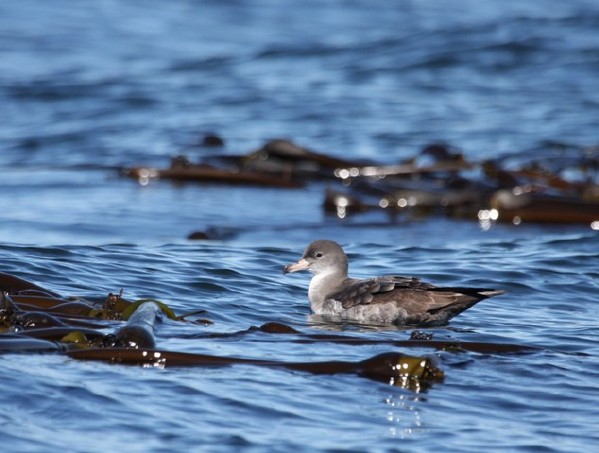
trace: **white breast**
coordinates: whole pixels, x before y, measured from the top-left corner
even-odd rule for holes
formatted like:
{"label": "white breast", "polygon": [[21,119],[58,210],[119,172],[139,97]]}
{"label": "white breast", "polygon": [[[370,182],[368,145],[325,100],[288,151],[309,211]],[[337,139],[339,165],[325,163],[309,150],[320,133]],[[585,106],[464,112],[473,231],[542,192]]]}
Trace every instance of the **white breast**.
{"label": "white breast", "polygon": [[331,282],[335,282],[337,280],[332,273],[321,273],[312,277],[309,287],[308,296],[312,311],[317,314],[325,314],[323,313],[325,302],[325,296],[334,291],[336,285],[331,285]]}
{"label": "white breast", "polygon": [[331,281],[335,282],[337,280],[329,274],[314,275],[310,283],[308,295],[311,308],[315,314],[333,318],[348,319],[364,323],[383,324],[388,324],[403,320],[407,315],[404,309],[398,308],[394,302],[390,302],[385,304],[367,305],[360,305],[347,309],[343,308],[341,302],[331,299],[326,299],[325,295],[330,294],[335,292],[335,285],[331,285]]}

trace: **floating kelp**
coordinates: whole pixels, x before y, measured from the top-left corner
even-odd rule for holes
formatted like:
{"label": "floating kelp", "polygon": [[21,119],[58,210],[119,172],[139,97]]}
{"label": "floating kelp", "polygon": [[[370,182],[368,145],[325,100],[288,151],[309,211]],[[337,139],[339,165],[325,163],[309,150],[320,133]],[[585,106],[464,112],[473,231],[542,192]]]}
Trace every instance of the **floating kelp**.
{"label": "floating kelp", "polygon": [[114,335],[115,340],[114,345],[132,348],[154,348],[156,344],[154,333],[155,324],[163,310],[155,302],[143,302],[137,305],[128,317],[126,325],[118,329]]}
{"label": "floating kelp", "polygon": [[[488,226],[489,222],[496,221],[510,222],[517,225],[523,222],[550,223],[577,223],[588,224],[594,229],[599,229],[599,153],[597,148],[573,149],[553,155],[546,155],[541,159],[535,159],[522,162],[521,156],[513,155],[483,163],[484,171],[491,181],[495,181],[497,188],[488,199],[485,209],[480,210],[478,216],[484,226]],[[520,160],[516,165],[509,160]]]}
{"label": "floating kelp", "polygon": [[109,293],[106,298],[101,308],[97,309],[92,308],[90,311],[90,317],[97,317],[106,320],[122,320],[122,312],[130,306],[129,302],[122,298],[123,289],[117,294]]}
{"label": "floating kelp", "polygon": [[[0,329],[10,332],[18,332],[36,337],[56,340],[68,336],[72,339],[77,332],[92,340],[105,346],[111,344],[126,345],[141,344],[145,347],[154,346],[153,327],[156,319],[163,314],[172,320],[181,320],[168,305],[153,299],[144,299],[132,302],[122,298],[122,291],[117,294],[109,293],[101,307],[93,303],[80,299],[66,299],[59,295],[17,277],[6,274],[0,274]],[[93,329],[104,329],[110,325],[101,321],[128,321],[126,325],[118,330],[108,340],[105,335],[95,335]]]}
{"label": "floating kelp", "polygon": [[127,300],[122,297],[123,292],[122,290],[117,294],[109,293],[104,302],[101,308],[91,308],[89,312],[89,316],[107,320],[128,320],[132,314],[136,311],[139,306],[147,302],[151,302],[157,305],[164,314],[169,318],[174,320],[179,319],[172,309],[162,302],[155,299],[142,299],[132,302]]}
{"label": "floating kelp", "polygon": [[213,156],[207,160],[219,163],[223,166],[217,167],[207,163],[192,163],[186,156],[178,156],[172,159],[170,168],[160,169],[145,167],[136,167],[122,171],[125,175],[138,180],[143,185],[147,184],[150,180],[159,178],[183,181],[192,181],[283,188],[297,188],[302,187],[307,179],[333,179],[335,168],[355,165],[359,163],[333,157],[306,149],[286,140],[271,140],[259,149],[243,156]]}
{"label": "floating kelp", "polygon": [[[349,216],[375,212],[385,213],[393,223],[399,214],[413,218],[435,215],[484,220],[483,228],[488,228],[494,220],[516,219],[525,220],[513,207],[526,204],[527,221],[546,223],[587,223],[599,229],[599,153],[596,148],[568,149],[569,155],[544,155],[542,159],[531,159],[524,153],[516,154],[482,162],[469,162],[460,150],[442,143],[434,143],[426,146],[414,156],[397,163],[385,164],[346,159],[314,151],[284,139],[270,140],[260,148],[245,155],[205,156],[204,162],[193,163],[185,156],[173,157],[170,168],[162,169],[137,167],[124,171],[126,175],[136,179],[143,185],[156,178],[281,188],[298,188],[315,181],[325,181],[334,186],[326,188],[323,204],[326,213],[344,219]],[[223,239],[221,234],[201,230],[189,235],[189,239]],[[503,215],[497,216],[489,210],[502,211]],[[505,190],[513,191],[513,196],[507,198]],[[526,197],[519,197],[524,192],[531,194]]]}
{"label": "floating kelp", "polygon": [[354,374],[364,377],[417,391],[425,390],[433,383],[443,381],[444,373],[427,358],[417,357],[394,353],[381,354],[363,361],[290,362],[270,360],[262,360],[227,357],[146,349],[114,349],[93,349],[70,351],[65,353],[72,358],[83,360],[97,360],[123,364],[166,367],[199,366],[215,367],[220,366],[245,365],[285,369],[321,375]]}
{"label": "floating kelp", "polygon": [[[153,299],[130,301],[123,298],[123,292],[111,293],[102,301],[95,303],[82,299],[67,298],[9,274],[0,274],[0,352],[47,353],[62,353],[79,360],[99,360],[114,363],[163,367],[196,366],[201,367],[242,365],[275,368],[321,375],[351,374],[403,387],[417,392],[443,380],[444,375],[431,358],[392,352],[380,354],[362,361],[336,361],[298,362],[272,359],[266,360],[218,356],[167,351],[157,348],[155,330],[162,319],[168,318],[175,322],[185,322],[188,317],[205,314],[204,309],[178,316],[168,305]],[[236,332],[204,332],[180,335],[176,337],[208,341],[236,338],[252,341],[273,341],[266,336],[277,335],[277,341],[300,344],[334,343],[348,345],[377,345],[392,348],[418,348],[455,353],[472,352],[483,354],[525,353],[539,350],[533,347],[511,344],[493,344],[452,341],[439,341],[423,335],[407,340],[375,340],[349,335],[305,333],[285,324],[272,322]]]}
{"label": "floating kelp", "polygon": [[541,191],[547,192],[553,189],[566,195],[579,196],[584,199],[593,199],[594,195],[598,195],[599,147],[583,148],[559,146],[557,152],[550,153],[543,149],[539,150],[540,159],[524,157],[522,153],[516,153],[500,157],[483,163],[485,174],[491,179],[496,179],[501,188],[510,189],[518,186],[523,187],[535,187]]}
{"label": "floating kelp", "polygon": [[288,188],[300,188],[302,184],[292,180],[283,178],[279,178],[266,174],[255,172],[224,169],[215,168],[206,164],[196,165],[190,164],[188,165],[178,165],[165,169],[159,169],[148,167],[137,167],[125,170],[125,175],[138,180],[141,185],[147,185],[151,179],[167,179],[179,181],[187,181],[221,183],[236,185],[248,185],[265,187]]}
{"label": "floating kelp", "polygon": [[225,143],[224,139],[220,136],[211,132],[209,132],[204,134],[202,138],[199,142],[199,146],[210,147],[222,147]]}
{"label": "floating kelp", "polygon": [[220,333],[203,333],[187,335],[182,338],[195,339],[240,338],[258,332],[270,334],[284,334],[293,338],[286,338],[286,342],[304,344],[331,343],[360,346],[369,345],[385,345],[404,348],[420,348],[454,352],[473,352],[481,354],[514,354],[540,352],[541,348],[533,346],[508,343],[496,343],[468,342],[453,340],[432,340],[432,334],[424,334],[420,332],[417,336],[411,335],[409,340],[396,340],[368,339],[347,335],[323,334],[306,334],[287,325],[275,322],[269,322],[258,327],[254,325],[248,329],[236,332]]}
{"label": "floating kelp", "polygon": [[[71,327],[64,324],[43,328],[24,330],[19,334],[0,334],[0,352],[63,352],[75,359],[96,360],[146,366],[214,366],[245,365],[271,367],[316,374],[345,374],[350,373],[417,391],[426,390],[432,383],[443,381],[443,372],[434,365],[431,359],[392,353],[382,354],[360,362],[338,361],[314,362],[292,362],[222,357],[157,350],[154,329],[161,316],[166,313],[173,319],[178,319],[169,307],[159,302],[144,300],[126,304],[120,295],[109,294],[103,307],[104,314],[111,318],[121,309],[121,317],[128,319],[125,325],[118,327],[113,333],[105,335],[95,330]],[[2,293],[0,311],[7,322],[24,312],[8,294]],[[293,332],[293,328],[273,323],[263,329],[272,331],[278,328],[288,333]],[[90,315],[102,313],[101,308],[95,313],[91,310]]]}
{"label": "floating kelp", "polygon": [[[72,342],[75,336],[80,339],[84,338],[88,344],[101,344],[106,336],[99,328],[98,330],[77,326],[54,326],[56,327],[31,329],[23,333],[30,337],[49,340],[51,341]],[[101,327],[105,328],[108,326],[103,326]]]}
{"label": "floating kelp", "polygon": [[324,199],[323,206],[326,213],[333,214],[340,218],[345,218],[347,215],[361,213],[378,209],[382,206],[379,205],[369,204],[360,200],[352,195],[340,191],[327,188]]}
{"label": "floating kelp", "polygon": [[36,311],[21,311],[21,312],[14,316],[12,320],[11,325],[15,331],[30,329],[34,329],[66,326],[67,324],[59,318],[51,314]]}
{"label": "floating kelp", "polygon": [[174,320],[183,319],[176,315],[174,311],[166,304],[162,302],[155,299],[148,298],[146,299],[141,299],[131,303],[122,311],[122,318],[126,320],[130,320],[133,315],[138,315],[139,309],[142,305],[151,304],[147,306],[150,306],[153,304],[156,308],[170,319]]}
{"label": "floating kelp", "polygon": [[[474,164],[449,153],[449,158],[445,157],[427,165],[418,165],[416,158],[399,165],[343,168],[335,169],[335,174],[346,188],[346,192],[328,189],[323,204],[325,211],[344,219],[347,215],[376,211],[386,212],[394,220],[398,214],[418,217],[423,215],[440,214],[464,218],[475,218],[488,222],[482,226],[487,228],[493,220],[512,221],[517,224],[524,220],[543,223],[586,223],[597,229],[599,225],[599,186],[597,182],[598,159],[587,156],[578,160],[562,159],[561,166],[552,165],[555,173],[538,161],[522,163],[520,168],[513,170],[504,169],[499,160]],[[447,152],[439,145],[434,145],[437,156],[448,156]],[[567,179],[566,175],[573,177],[574,169],[584,168],[584,172],[578,171],[579,179]],[[482,170],[477,178],[473,178],[471,170]]]}
{"label": "floating kelp", "polygon": [[43,296],[54,297],[60,297],[57,293],[50,291],[16,276],[0,272],[0,291],[7,293],[15,293],[20,292],[24,294],[32,294],[32,290],[36,294]]}
{"label": "floating kelp", "polygon": [[[359,177],[370,177],[383,178],[393,176],[418,176],[436,174],[444,174],[454,175],[464,170],[469,170],[475,167],[473,164],[465,160],[464,156],[460,153],[452,153],[447,145],[439,144],[432,144],[427,146],[421,151],[420,155],[406,160],[404,163],[391,165],[343,166],[339,166],[335,171],[335,176],[339,178],[344,179]],[[423,155],[433,157],[433,162],[419,163]]]}
{"label": "floating kelp", "polygon": [[276,175],[280,177],[290,177],[295,180],[318,179],[333,179],[336,169],[341,168],[361,166],[365,163],[335,157],[313,151],[298,145],[288,140],[278,139],[269,141],[259,149],[242,158],[239,163],[243,169]]}
{"label": "floating kelp", "polygon": [[[489,203],[492,210],[488,215],[497,221],[510,222],[517,225],[523,222],[554,223],[586,223],[590,225],[599,224],[599,202],[588,202],[576,198],[542,194],[531,192],[524,192],[520,190],[500,190],[493,195]],[[599,229],[599,226],[593,226],[594,229]]]}
{"label": "floating kelp", "polygon": [[459,189],[447,189],[431,188],[427,189],[402,187],[393,188],[390,184],[386,191],[382,190],[379,194],[368,193],[346,192],[329,190],[325,193],[323,208],[327,214],[333,214],[342,219],[351,214],[377,211],[387,214],[394,219],[399,215],[404,215],[412,218],[426,216],[436,213],[446,215],[463,217],[468,214],[473,215],[480,209],[481,201],[481,191],[467,188]]}

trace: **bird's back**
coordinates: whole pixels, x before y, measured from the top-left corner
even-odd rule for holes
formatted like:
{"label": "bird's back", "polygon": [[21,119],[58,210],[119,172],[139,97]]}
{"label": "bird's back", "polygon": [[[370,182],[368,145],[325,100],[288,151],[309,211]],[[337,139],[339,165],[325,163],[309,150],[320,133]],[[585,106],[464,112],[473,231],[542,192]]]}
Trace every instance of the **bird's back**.
{"label": "bird's back", "polygon": [[351,317],[357,315],[361,318],[380,318],[383,312],[385,320],[392,314],[395,318],[392,322],[402,325],[444,325],[448,320],[479,302],[491,296],[501,294],[503,291],[475,288],[438,287],[421,281],[415,277],[385,276],[371,279],[359,280],[348,280],[343,290],[327,298],[339,304],[338,310],[340,316]]}

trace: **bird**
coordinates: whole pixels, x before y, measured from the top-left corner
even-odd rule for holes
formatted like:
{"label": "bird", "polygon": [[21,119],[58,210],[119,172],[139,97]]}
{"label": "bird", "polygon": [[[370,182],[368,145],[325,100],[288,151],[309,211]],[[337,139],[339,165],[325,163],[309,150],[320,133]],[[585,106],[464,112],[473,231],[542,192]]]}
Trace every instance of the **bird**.
{"label": "bird", "polygon": [[313,274],[309,287],[308,294],[311,309],[314,314],[328,318],[365,324],[429,327],[446,325],[450,319],[484,299],[504,293],[506,291],[495,289],[456,287],[440,287],[422,281],[416,277],[388,275],[364,279],[348,278],[348,258],[342,247],[336,242],[329,240],[316,240],[309,244],[299,261],[283,267],[284,274],[308,270]]}

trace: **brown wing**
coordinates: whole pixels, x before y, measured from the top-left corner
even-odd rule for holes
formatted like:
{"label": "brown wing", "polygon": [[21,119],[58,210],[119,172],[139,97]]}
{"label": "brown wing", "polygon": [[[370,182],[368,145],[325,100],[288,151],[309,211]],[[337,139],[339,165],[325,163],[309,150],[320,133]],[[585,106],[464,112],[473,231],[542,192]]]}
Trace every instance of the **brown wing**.
{"label": "brown wing", "polygon": [[377,295],[375,299],[377,303],[384,303],[393,302],[405,310],[408,316],[424,312],[433,313],[447,308],[458,303],[472,300],[474,299],[463,294],[450,291],[440,291],[433,286],[428,288],[405,288],[392,292]]}
{"label": "brown wing", "polygon": [[494,295],[502,294],[502,291],[471,288],[435,287],[431,285],[423,284],[419,287],[397,288],[395,291],[375,294],[371,303],[393,303],[397,306],[402,308],[405,315],[404,324],[409,325],[443,325],[450,319],[478,302]]}
{"label": "brown wing", "polygon": [[377,303],[384,303],[389,301],[385,295],[392,295],[391,291],[398,289],[408,291],[428,289],[434,286],[424,283],[414,277],[392,276],[383,276],[375,278],[351,281],[343,290],[337,293],[331,295],[327,298],[342,302],[343,309],[347,309],[359,305],[363,305]]}

